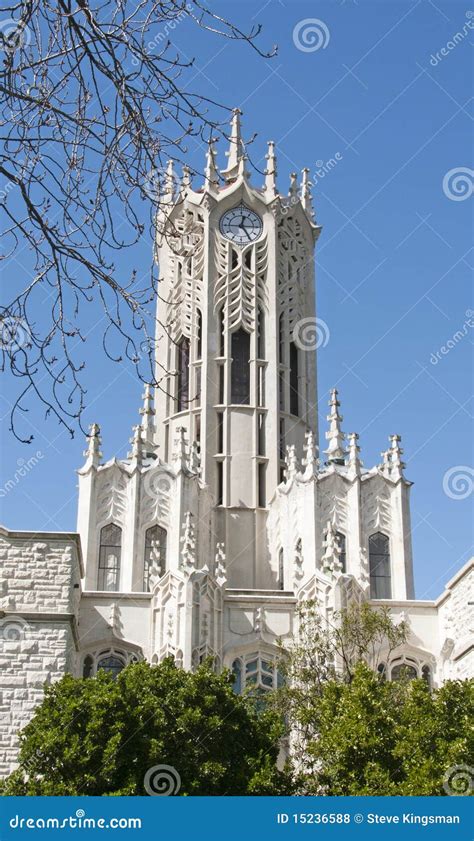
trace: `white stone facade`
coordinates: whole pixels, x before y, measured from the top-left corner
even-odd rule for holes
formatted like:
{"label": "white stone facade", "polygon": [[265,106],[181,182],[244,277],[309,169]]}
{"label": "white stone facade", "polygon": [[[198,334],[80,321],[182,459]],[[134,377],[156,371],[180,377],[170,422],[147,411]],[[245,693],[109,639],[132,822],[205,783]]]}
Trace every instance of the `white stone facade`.
{"label": "white stone facade", "polygon": [[237,690],[250,680],[266,690],[279,681],[274,661],[278,640],[292,637],[297,602],[314,598],[327,618],[354,599],[390,606],[395,619],[409,619],[410,637],[404,649],[393,653],[387,672],[404,662],[435,686],[448,678],[474,675],[472,623],[473,560],[459,571],[436,602],[414,600],[410,515],[410,483],[405,477],[399,436],[392,435],[381,465],[365,470],[360,460],[357,434],[344,435],[337,392],[331,391],[325,452],[320,454],[317,428],[315,280],[313,250],[321,229],[314,221],[307,170],[299,188],[293,175],[288,196],[277,193],[274,147],[270,143],[264,189],[253,188],[246,173],[239,112],[234,112],[228,164],[219,184],[214,149],[210,144],[204,185],[193,190],[186,170],[179,188],[170,165],[167,179],[168,233],[156,244],[161,277],[156,380],[166,380],[154,393],[146,386],[140,426],[135,427],[129,459],[102,461],[99,426],[91,426],[85,465],[79,470],[78,535],[1,531],[0,650],[0,774],[7,774],[15,765],[18,732],[42,697],[42,686],[68,672],[89,677],[99,668],[115,670],[140,657],[157,663],[169,654],[190,670],[210,654],[218,667],[234,668]]}

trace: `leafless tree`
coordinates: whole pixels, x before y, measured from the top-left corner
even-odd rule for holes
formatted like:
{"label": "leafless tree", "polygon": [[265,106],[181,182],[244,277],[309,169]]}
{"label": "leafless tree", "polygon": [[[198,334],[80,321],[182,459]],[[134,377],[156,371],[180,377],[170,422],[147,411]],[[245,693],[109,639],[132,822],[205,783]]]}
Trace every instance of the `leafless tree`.
{"label": "leafless tree", "polygon": [[[17,412],[26,411],[32,395],[73,434],[84,408],[82,347],[87,335],[87,305],[99,303],[104,320],[103,351],[114,361],[131,360],[142,380],[157,385],[160,379],[154,368],[154,302],[158,293],[155,268],[125,277],[120,258],[124,248],[136,245],[155,220],[164,192],[162,172],[169,157],[182,161],[190,138],[205,139],[228,123],[227,107],[191,90],[194,61],[178,51],[172,41],[176,27],[184,25],[250,46],[265,58],[258,45],[259,25],[246,32],[206,7],[202,0],[24,0],[3,6],[0,21],[0,86],[1,94],[0,205],[6,220],[1,226],[5,285],[14,289],[0,313],[2,368],[19,378],[20,387],[11,414],[11,428],[18,439],[28,441],[17,427]],[[29,262],[32,272],[19,291],[15,279],[22,254]]]}

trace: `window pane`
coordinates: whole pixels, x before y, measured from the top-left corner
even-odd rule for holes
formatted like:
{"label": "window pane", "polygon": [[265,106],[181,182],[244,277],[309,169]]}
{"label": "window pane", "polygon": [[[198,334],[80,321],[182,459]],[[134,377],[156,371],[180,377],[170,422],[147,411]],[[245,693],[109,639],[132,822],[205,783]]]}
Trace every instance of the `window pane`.
{"label": "window pane", "polygon": [[110,655],[99,660],[97,667],[98,670],[101,669],[111,674],[114,680],[123,668],[124,668],[125,664],[120,658]]}
{"label": "window pane", "polygon": [[189,340],[183,337],[178,346],[178,363],[177,367],[178,373],[177,396],[177,412],[183,411],[188,407],[189,395]]}
{"label": "window pane", "polygon": [[372,598],[385,599],[391,599],[391,570],[389,548],[389,538],[385,535],[381,533],[377,533],[369,537],[369,556],[370,578],[370,594]]}
{"label": "window pane", "polygon": [[119,585],[121,554],[121,529],[114,524],[110,524],[101,529],[99,556],[98,585],[98,590],[116,591]]}
{"label": "window pane", "polygon": [[340,550],[339,560],[342,567],[342,572],[345,573],[346,571],[346,538],[344,534],[337,532],[336,535],[338,542]]}
{"label": "window pane", "polygon": [[231,403],[241,405],[248,405],[250,402],[250,367],[249,363],[250,355],[250,335],[242,329],[240,329],[232,334],[231,343],[231,354],[232,358],[231,369]]}

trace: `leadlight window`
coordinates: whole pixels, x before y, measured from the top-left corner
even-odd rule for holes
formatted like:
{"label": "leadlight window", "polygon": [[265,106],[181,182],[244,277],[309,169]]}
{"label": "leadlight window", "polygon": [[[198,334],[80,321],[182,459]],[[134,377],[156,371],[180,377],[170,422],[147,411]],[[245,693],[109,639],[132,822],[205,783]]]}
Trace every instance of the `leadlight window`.
{"label": "leadlight window", "polygon": [[122,533],[120,527],[112,523],[101,528],[100,537],[98,587],[99,590],[110,591],[117,591],[119,587],[121,559],[121,549]]}
{"label": "leadlight window", "polygon": [[391,569],[389,545],[389,538],[381,532],[377,532],[369,537],[369,557],[370,579],[370,592],[371,598],[378,599],[391,599]]}
{"label": "leadlight window", "polygon": [[265,359],[265,318],[264,313],[261,307],[258,307],[257,316],[257,358],[261,359]]}
{"label": "leadlight window", "polygon": [[231,403],[239,405],[249,405],[250,401],[250,335],[242,328],[232,333],[231,340],[231,354],[232,358],[231,369]]}
{"label": "leadlight window", "polygon": [[188,409],[189,395],[189,370],[190,348],[189,339],[183,337],[178,344],[177,353],[178,351],[178,362],[177,369],[178,373],[177,394],[177,411],[180,412]]}
{"label": "leadlight window", "polygon": [[417,670],[414,666],[404,662],[396,665],[392,667],[391,672],[391,681],[404,680],[412,680],[417,678],[418,674]]}
{"label": "leadlight window", "polygon": [[101,669],[110,674],[115,679],[125,666],[125,662],[119,657],[115,655],[109,655],[100,659],[97,664],[97,672]]}
{"label": "leadlight window", "polygon": [[299,416],[299,403],[298,360],[298,348],[294,342],[290,342],[289,346],[290,366],[290,413],[295,416]]}
{"label": "leadlight window", "polygon": [[87,678],[91,677],[93,670],[93,660],[92,656],[88,655],[84,658],[83,669],[83,678]]}
{"label": "leadlight window", "polygon": [[234,677],[234,692],[239,695],[246,689],[258,694],[262,694],[277,688],[280,688],[283,684],[283,679],[281,674],[278,670],[276,662],[271,659],[271,656],[264,653],[252,652],[252,653],[238,657],[232,662],[232,670]]}
{"label": "leadlight window", "polygon": [[167,540],[167,533],[165,529],[158,525],[154,525],[148,529],[145,534],[144,569],[144,573],[143,588],[144,592],[150,592],[150,574],[153,566],[159,566],[161,575],[165,574],[166,568]]}
{"label": "leadlight window", "polygon": [[284,553],[283,548],[280,548],[278,555],[278,587],[280,590],[284,590]]}
{"label": "leadlight window", "polygon": [[336,537],[340,549],[339,560],[342,568],[342,572],[345,573],[346,571],[346,538],[344,534],[340,532],[336,532]]}

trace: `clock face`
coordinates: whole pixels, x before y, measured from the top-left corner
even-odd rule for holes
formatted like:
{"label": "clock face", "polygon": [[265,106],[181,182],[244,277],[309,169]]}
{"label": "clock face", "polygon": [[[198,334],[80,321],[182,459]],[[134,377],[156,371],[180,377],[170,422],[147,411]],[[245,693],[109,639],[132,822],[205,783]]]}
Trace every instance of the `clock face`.
{"label": "clock face", "polygon": [[263,223],[261,218],[253,211],[242,204],[225,212],[220,219],[219,228],[222,235],[234,243],[242,246],[254,241],[261,235],[263,228]]}

